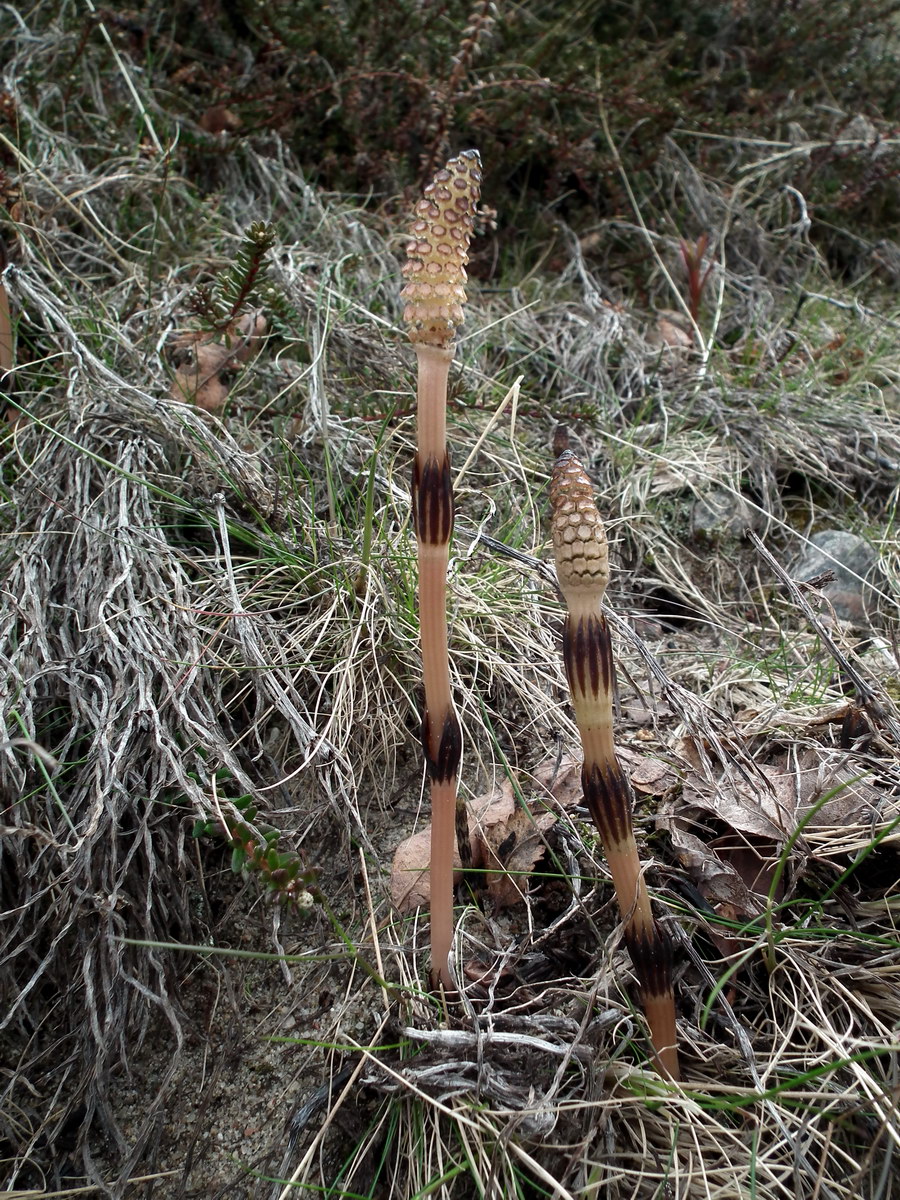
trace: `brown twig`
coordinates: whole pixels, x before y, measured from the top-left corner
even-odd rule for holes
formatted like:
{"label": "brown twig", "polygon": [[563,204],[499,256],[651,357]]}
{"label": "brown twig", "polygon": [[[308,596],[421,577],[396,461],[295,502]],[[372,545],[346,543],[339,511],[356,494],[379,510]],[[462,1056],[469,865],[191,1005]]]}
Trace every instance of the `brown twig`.
{"label": "brown twig", "polygon": [[624,935],[640,983],[658,1070],[675,1080],[679,1077],[670,941],[654,917],[633,834],[631,787],[616,755],[613,732],[613,703],[615,672],[610,632],[600,605],[609,580],[608,550],[602,520],[594,502],[591,483],[576,456],[565,448],[555,463],[551,484],[552,532],[558,580],[568,608],[563,637],[564,663],[584,752],[582,783],[586,802],[603,841],[624,925]]}
{"label": "brown twig", "polygon": [[465,864],[469,849],[466,809],[457,799],[457,776],[461,753],[461,733],[451,696],[446,608],[446,579],[454,512],[446,429],[447,386],[456,329],[463,319],[465,267],[481,182],[480,160],[476,150],[464,151],[438,172],[417,205],[404,270],[404,317],[418,358],[418,440],[412,486],[413,518],[418,542],[420,627],[425,695],[422,739],[431,786],[432,818],[430,877],[432,971],[435,979],[449,989],[453,987],[448,961],[452,940],[454,842],[458,844]]}
{"label": "brown twig", "polygon": [[451,60],[453,68],[445,81],[429,87],[434,125],[430,150],[424,158],[422,176],[423,180],[429,180],[433,174],[435,165],[446,151],[447,132],[460,89],[479,51],[490,34],[495,22],[496,9],[493,0],[475,0],[474,7],[470,14],[456,53]]}

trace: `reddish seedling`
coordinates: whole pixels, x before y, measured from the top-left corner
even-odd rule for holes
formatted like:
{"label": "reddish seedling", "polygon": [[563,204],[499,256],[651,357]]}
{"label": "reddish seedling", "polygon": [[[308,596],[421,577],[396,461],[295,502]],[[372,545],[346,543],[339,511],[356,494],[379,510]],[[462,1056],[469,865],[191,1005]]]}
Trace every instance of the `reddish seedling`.
{"label": "reddish seedling", "polygon": [[703,293],[711,275],[713,264],[709,263],[704,270],[704,260],[709,244],[709,236],[704,231],[694,243],[684,239],[680,240],[680,253],[686,274],[688,290],[687,302],[690,315],[694,322],[698,322]]}

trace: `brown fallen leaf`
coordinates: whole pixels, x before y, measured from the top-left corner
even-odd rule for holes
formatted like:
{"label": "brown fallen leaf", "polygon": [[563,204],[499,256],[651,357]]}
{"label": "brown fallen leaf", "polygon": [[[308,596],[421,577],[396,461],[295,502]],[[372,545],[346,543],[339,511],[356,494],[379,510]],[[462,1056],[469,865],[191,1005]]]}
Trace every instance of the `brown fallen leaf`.
{"label": "brown fallen leaf", "polygon": [[708,844],[722,862],[732,868],[750,891],[760,896],[767,897],[771,894],[776,903],[784,898],[784,880],[777,880],[777,870],[780,854],[780,847],[778,843],[745,835],[731,834],[713,840]]}
{"label": "brown fallen leaf", "polygon": [[754,894],[732,865],[724,862],[706,842],[686,830],[682,821],[675,819],[669,829],[672,844],[681,864],[703,898],[714,908],[722,904],[727,904],[744,917],[754,917],[762,911],[761,897]]}
{"label": "brown fallen leaf", "polygon": [[224,347],[209,341],[195,344],[190,361],[176,370],[171,392],[174,399],[190,402],[207,411],[217,411],[223,407],[228,394],[228,388],[222,381],[219,373],[229,362],[232,354]]}
{"label": "brown fallen leaf", "polygon": [[[729,922],[741,924],[760,916],[767,904],[763,894],[768,892],[768,882],[763,889],[761,871],[771,864],[759,857],[750,845],[741,845],[743,871],[734,860],[730,848],[705,841],[686,830],[684,817],[679,814],[676,803],[671,799],[660,814],[659,823],[668,830],[674,851],[688,878],[714,912]],[[730,937],[723,927],[709,921],[706,927],[707,934],[725,961],[739,953],[743,945],[736,937]],[[775,850],[775,842],[766,842],[769,847]]]}
{"label": "brown fallen leaf", "polygon": [[[396,849],[392,863],[390,879],[390,893],[392,902],[401,913],[409,911],[419,906],[427,907],[430,903],[430,874],[429,870],[431,831],[430,826],[403,840]],[[458,881],[461,866],[458,851],[454,853],[454,882]]]}
{"label": "brown fallen leaf", "polygon": [[656,796],[662,795],[677,785],[678,776],[674,768],[661,760],[641,755],[627,747],[619,746],[616,752],[623,766],[629,773],[634,790],[640,794]]}
{"label": "brown fallen leaf", "polygon": [[246,362],[257,352],[266,333],[268,326],[266,318],[259,312],[245,313],[229,329],[229,342],[233,358],[240,362]]}
{"label": "brown fallen leaf", "polygon": [[[544,838],[557,819],[554,809],[575,807],[583,802],[580,760],[551,758],[538,767],[528,785],[528,811],[519,806],[510,780],[470,803],[468,815],[473,868],[485,872],[485,887],[498,908],[521,902],[527,890],[527,879],[545,850]],[[390,897],[401,913],[430,903],[430,826],[399,843],[391,866]],[[673,787],[677,779],[673,767],[624,748],[618,748],[623,766],[632,776],[635,790],[648,795],[659,795]],[[461,879],[461,862],[457,852],[454,859],[455,881]]]}
{"label": "brown fallen leaf", "polygon": [[198,123],[201,129],[212,134],[232,133],[240,129],[242,123],[240,117],[223,105],[215,105],[206,109],[199,118]]}
{"label": "brown fallen leaf", "polygon": [[668,704],[663,701],[654,701],[652,708],[644,700],[639,699],[623,704],[623,714],[628,720],[639,726],[652,726],[661,719],[672,716],[672,711]]}
{"label": "brown fallen leaf", "polygon": [[[430,853],[431,829],[430,825],[403,840],[396,849],[392,865],[390,883],[391,899],[402,913],[418,906],[427,906],[430,902]],[[484,861],[483,839],[478,836],[478,824],[498,825],[510,819],[515,811],[515,799],[511,785],[505,781],[500,788],[479,798],[469,806],[468,819],[473,868],[481,869]],[[461,879],[462,865],[458,850],[454,848],[454,884]]]}
{"label": "brown fallen leaf", "polygon": [[[553,803],[567,809],[581,802],[580,763],[571,759],[552,760],[543,763],[534,774],[529,790],[537,793],[526,812],[518,806],[512,784],[507,779],[493,791],[478,798],[469,805],[468,816],[473,868],[486,871],[487,886],[498,905],[518,902],[526,889],[525,875],[534,868],[545,848],[541,835],[551,828],[556,818],[547,805]],[[393,902],[402,913],[430,902],[430,879],[429,874],[431,830],[429,826],[399,843],[391,867],[390,892]],[[455,882],[461,877],[461,862],[456,851],[454,859]],[[492,878],[509,872],[510,884]]]}
{"label": "brown fallen leaf", "polygon": [[[680,748],[688,763],[681,800],[669,803],[660,816],[660,824],[669,831],[674,848],[694,885],[720,915],[741,920],[757,916],[770,893],[778,902],[785,891],[775,872],[785,844],[799,829],[821,855],[824,847],[846,844],[848,831],[860,830],[867,837],[879,811],[886,820],[885,797],[864,779],[845,751],[812,745],[799,754],[778,756],[773,762],[753,765],[758,777],[725,767],[705,754],[692,739],[685,739]],[[687,826],[709,824],[709,813],[717,820],[717,835],[705,841],[687,831]]]}
{"label": "brown fallen leaf", "polygon": [[267,329],[266,319],[260,313],[247,313],[229,325],[227,329],[220,332],[188,331],[177,336],[170,345],[176,357],[177,366],[170,392],[173,399],[193,403],[206,411],[217,412],[224,406],[229,389],[220,376],[223,371],[248,361],[258,349]]}
{"label": "brown fallen leaf", "polygon": [[[727,861],[711,846],[684,829],[684,821],[674,814],[674,805],[670,805],[666,816],[673,848],[688,877],[702,897],[718,915],[726,920],[740,923],[755,918],[764,910],[764,901],[733,863]],[[724,958],[728,958],[740,948],[741,942],[732,938],[711,923],[706,930]]]}
{"label": "brown fallen leaf", "polygon": [[688,320],[682,313],[671,310],[663,310],[658,314],[655,325],[647,332],[647,340],[650,345],[667,350],[691,350],[694,346],[694,337]]}
{"label": "brown fallen leaf", "polygon": [[507,820],[498,821],[484,827],[481,832],[481,846],[487,891],[497,908],[507,907],[524,900],[528,887],[527,877],[545,851],[544,836],[556,821],[555,813],[545,811],[535,814],[518,807]]}
{"label": "brown fallen leaf", "polygon": [[683,781],[683,804],[712,813],[735,830],[779,842],[795,833],[801,823],[806,833],[854,825],[868,825],[874,817],[883,798],[877,789],[859,778],[861,772],[849,761],[845,752],[823,747],[811,747],[792,760],[783,755],[771,764],[757,764],[758,781],[753,781],[733,770],[714,768],[712,777],[700,768],[700,760],[690,739],[685,739],[681,747],[691,765]]}

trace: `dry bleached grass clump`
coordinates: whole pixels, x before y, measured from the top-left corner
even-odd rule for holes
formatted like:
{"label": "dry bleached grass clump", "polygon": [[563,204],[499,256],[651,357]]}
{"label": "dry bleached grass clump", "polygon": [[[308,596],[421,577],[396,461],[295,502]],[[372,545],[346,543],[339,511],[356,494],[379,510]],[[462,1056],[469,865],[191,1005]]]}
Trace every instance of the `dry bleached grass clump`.
{"label": "dry bleached grass clump", "polygon": [[[23,346],[36,339],[44,359],[22,363],[15,399],[24,411],[7,435],[9,554],[3,613],[3,791],[12,803],[4,814],[2,983],[10,1002],[2,1023],[21,1057],[8,1083],[8,1102],[19,1105],[20,1080],[34,1088],[24,1140],[14,1143],[11,1179],[19,1178],[40,1139],[53,1145],[70,1112],[86,1100],[83,1125],[117,1135],[112,1080],[120,1065],[139,1055],[159,1011],[168,1018],[172,1065],[137,1142],[114,1153],[124,1173],[138,1161],[176,1078],[185,1023],[171,955],[122,940],[200,943],[190,824],[232,813],[235,797],[251,794],[264,819],[280,828],[302,855],[309,828],[321,829],[323,809],[339,816],[338,830],[369,844],[363,810],[383,805],[416,701],[408,494],[395,480],[395,462],[412,444],[406,424],[379,446],[370,426],[333,416],[330,376],[360,356],[359,304],[327,277],[311,284],[307,275],[322,253],[286,251],[280,282],[304,325],[299,362],[288,344],[281,360],[258,373],[283,383],[271,421],[244,380],[242,417],[231,427],[166,398],[167,379],[153,312],[123,328],[113,316],[135,291],[127,275],[98,307],[89,282],[76,287],[54,270],[69,235],[58,228],[22,237],[21,265],[10,277]],[[480,594],[468,586],[458,663],[470,729],[479,726],[478,689],[548,724],[553,704],[543,667],[551,642],[533,597],[522,598],[533,625],[535,673],[510,670],[506,616],[520,583],[510,567],[493,565]],[[312,845],[313,865],[332,872],[317,836]],[[42,1106],[56,1093],[64,1103],[49,1125]],[[330,319],[322,295],[343,306],[342,319]],[[65,399],[52,372],[57,362],[67,371]],[[66,1037],[67,1066],[59,1072],[59,1035]],[[182,291],[174,275],[168,292],[174,309]],[[301,361],[308,343],[318,347],[312,363]],[[111,183],[108,200],[115,209],[122,193]],[[327,216],[332,236],[347,226]],[[97,1132],[88,1141],[88,1160],[96,1152]]]}
{"label": "dry bleached grass clump", "polygon": [[[64,1164],[67,1115],[87,1130],[88,1164],[108,1180],[153,1161],[159,1111],[175,1112],[184,1092],[182,1039],[199,1027],[182,968],[196,959],[131,941],[200,943],[208,934],[197,882],[223,865],[217,848],[189,837],[194,820],[215,820],[243,794],[346,903],[345,933],[392,989],[367,981],[333,1019],[323,1051],[310,1050],[309,1091],[329,1082],[325,1062],[348,1068],[288,1153],[274,1128],[271,1167],[300,1184],[403,1197],[442,1187],[449,1196],[534,1194],[587,1197],[716,1196],[890,1196],[896,1158],[896,794],[890,577],[883,585],[884,641],[864,644],[838,629],[837,645],[872,691],[863,743],[839,744],[847,698],[827,644],[741,533],[701,543],[691,522],[696,500],[717,493],[746,502],[764,542],[786,560],[822,520],[866,531],[893,566],[897,419],[889,401],[898,366],[875,317],[807,301],[794,328],[798,349],[781,359],[787,275],[825,290],[813,253],[755,172],[757,203],[708,285],[725,327],[747,329],[742,352],[699,359],[648,344],[651,316],[624,305],[574,238],[559,276],[475,302],[450,396],[451,441],[460,510],[450,567],[452,670],[472,795],[513,776],[532,802],[537,767],[576,745],[559,662],[560,609],[544,565],[548,433],[568,416],[611,528],[621,744],[670,768],[666,795],[640,800],[636,823],[651,887],[677,940],[685,1088],[655,1092],[640,1012],[632,1006],[607,875],[583,813],[560,810],[522,909],[472,905],[457,915],[456,964],[494,963],[494,985],[463,969],[462,1010],[446,1015],[420,993],[427,971],[422,922],[389,911],[378,868],[413,821],[419,794],[406,769],[420,704],[407,475],[413,452],[410,374],[401,361],[394,297],[399,248],[371,216],[324,203],[291,165],[244,146],[218,158],[226,199],[204,207],[151,156],[123,155],[101,170],[58,130],[50,90],[22,106],[30,140],[19,166],[26,199],[9,277],[21,348],[15,399],[29,412],[4,439],[4,599],[0,613],[0,707],[4,719],[0,971],[8,1070],[0,1082],[4,1186],[26,1186]],[[703,845],[730,837],[722,811],[699,804],[718,788],[751,800],[792,756],[828,750],[872,792],[850,826],[808,825],[785,852],[785,884],[748,924],[677,890],[686,868],[652,818],[680,813],[690,784],[689,833]],[[244,226],[281,213],[274,278],[288,305],[277,338],[235,380],[221,420],[169,400],[168,333],[189,324],[185,302],[199,272],[228,262]],[[339,978],[352,956],[328,924],[268,910],[249,947],[335,953]],[[138,1064],[164,1044],[172,1064],[140,1130],[123,1129],[116,1096],[119,1062]],[[703,225],[722,214],[713,183],[671,167],[671,206],[680,180]],[[662,591],[690,609],[687,625],[659,625],[643,601]],[[672,218],[661,257],[674,270],[680,226]],[[373,908],[369,917],[352,839],[363,848]],[[863,350],[863,361],[834,344],[841,334]],[[653,302],[670,307],[660,271]],[[278,1194],[283,1186],[253,1183],[254,1195]],[[383,1009],[384,1027],[357,1014]],[[304,967],[283,967],[301,989]],[[702,869],[725,870],[709,851]]]}

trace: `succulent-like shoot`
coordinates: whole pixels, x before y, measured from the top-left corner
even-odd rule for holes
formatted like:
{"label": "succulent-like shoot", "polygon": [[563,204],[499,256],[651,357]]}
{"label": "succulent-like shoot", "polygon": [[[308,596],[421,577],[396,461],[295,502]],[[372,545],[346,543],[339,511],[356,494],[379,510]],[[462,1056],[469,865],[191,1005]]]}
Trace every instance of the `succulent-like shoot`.
{"label": "succulent-like shoot", "polygon": [[602,521],[594,501],[590,480],[572,451],[564,450],[555,463],[551,484],[552,535],[559,583],[568,607],[563,638],[564,663],[584,752],[582,785],[586,803],[603,841],[623,921],[625,939],[639,980],[659,1070],[674,1079],[679,1078],[672,980],[672,952],[668,938],[654,919],[633,833],[631,787],[615,753],[613,728],[614,664],[609,627],[600,605],[609,581],[608,547]]}
{"label": "succulent-like shoot", "polygon": [[400,295],[405,302],[403,317],[412,342],[448,349],[464,316],[466,267],[475,212],[480,197],[481,167],[478,150],[462,151],[438,172],[416,207],[403,273],[407,282]]}
{"label": "succulent-like shoot", "polygon": [[453,987],[448,962],[452,938],[454,844],[458,844],[464,864],[469,858],[468,820],[456,792],[462,741],[451,694],[446,609],[446,581],[454,508],[446,430],[447,385],[456,329],[462,323],[468,250],[481,182],[480,159],[476,150],[460,153],[439,171],[417,205],[403,273],[407,282],[401,294],[405,303],[404,316],[418,359],[418,427],[412,491],[413,519],[418,545],[420,629],[425,697],[422,730],[423,747],[431,784],[432,818],[430,875],[432,972],[447,989]]}

